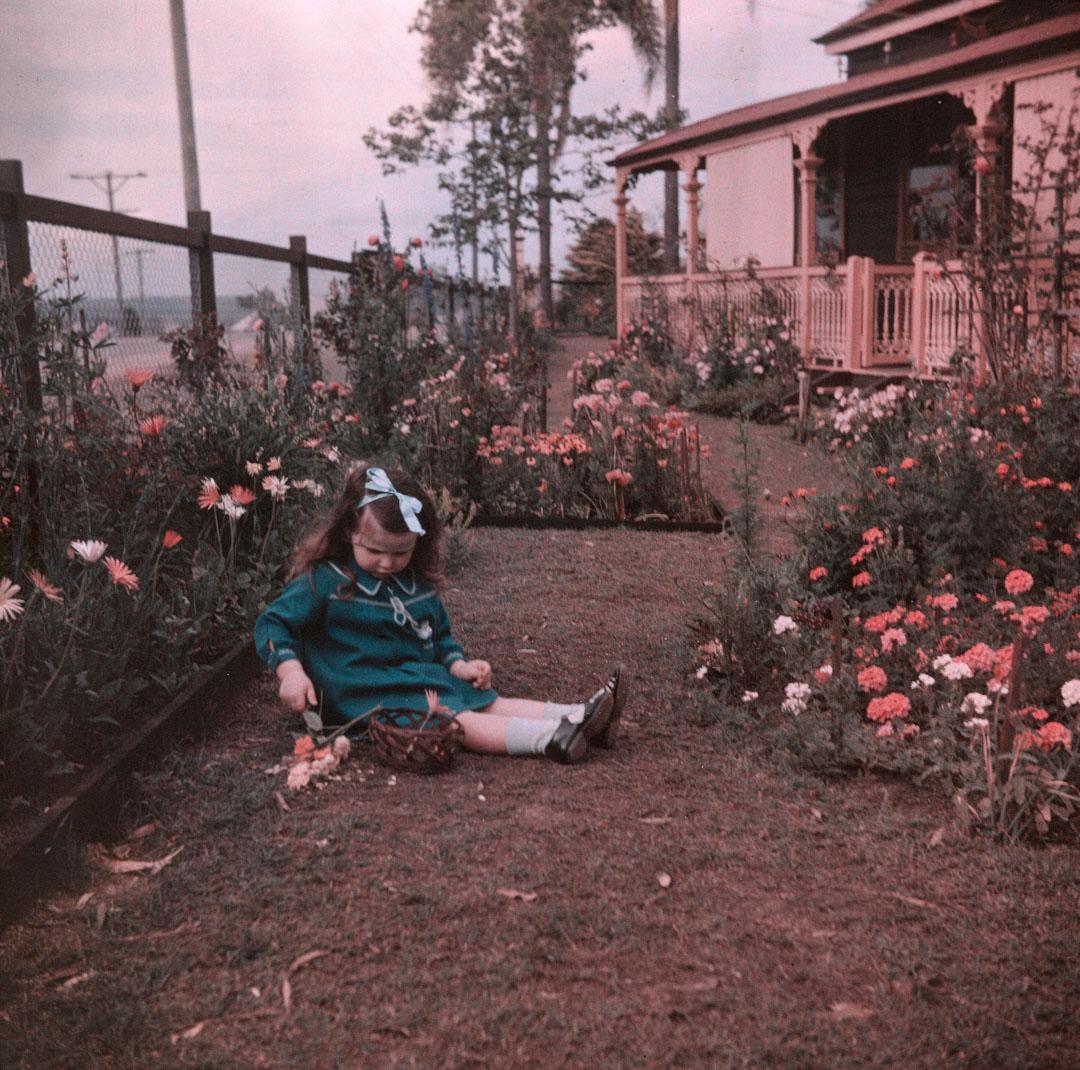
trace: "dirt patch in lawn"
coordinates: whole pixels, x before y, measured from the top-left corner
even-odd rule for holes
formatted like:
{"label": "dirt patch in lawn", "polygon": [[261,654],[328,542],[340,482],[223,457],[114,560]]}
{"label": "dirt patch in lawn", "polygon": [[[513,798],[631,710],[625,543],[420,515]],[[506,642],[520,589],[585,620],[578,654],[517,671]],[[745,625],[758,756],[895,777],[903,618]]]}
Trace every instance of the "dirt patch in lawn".
{"label": "dirt patch in lawn", "polygon": [[467,649],[494,662],[502,692],[570,700],[584,696],[617,659],[628,664],[635,684],[621,746],[572,769],[537,760],[464,755],[449,775],[392,777],[360,746],[340,778],[319,791],[289,796],[272,768],[291,741],[294,719],[278,710],[269,678],[222,712],[217,731],[140,776],[129,827],[154,826],[128,848],[128,860],[159,860],[181,849],[158,873],[107,874],[91,861],[85,888],[50,898],[0,938],[0,1063],[5,1067],[737,1067],[1074,1067],[1080,1060],[1074,1008],[1080,975],[1080,915],[1074,850],[1003,849],[959,834],[944,799],[874,778],[825,784],[715,727],[700,728],[701,700],[685,650],[696,599],[724,577],[725,543],[716,536],[478,530],[470,536],[470,559],[446,596]]}

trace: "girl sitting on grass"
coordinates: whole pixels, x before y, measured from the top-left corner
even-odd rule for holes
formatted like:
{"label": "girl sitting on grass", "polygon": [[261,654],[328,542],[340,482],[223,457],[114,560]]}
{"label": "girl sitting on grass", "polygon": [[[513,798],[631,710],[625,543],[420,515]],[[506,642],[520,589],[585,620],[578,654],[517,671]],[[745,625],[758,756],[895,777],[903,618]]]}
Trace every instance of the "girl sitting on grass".
{"label": "girl sitting on grass", "polygon": [[466,658],[462,647],[452,636],[449,617],[436,592],[442,587],[442,525],[425,490],[406,473],[361,465],[351,471],[340,499],[314,531],[302,539],[292,559],[288,585],[258,618],[255,628],[256,652],[280,679],[279,695],[286,706],[298,712],[321,703],[325,715],[345,721],[364,721],[375,708],[428,710],[426,691],[431,690],[464,727],[466,748],[490,754],[541,755],[569,765],[585,758],[588,743],[611,748],[625,701],[625,679],[619,667],[585,703],[569,704],[499,696],[491,687],[491,667],[486,661]]}

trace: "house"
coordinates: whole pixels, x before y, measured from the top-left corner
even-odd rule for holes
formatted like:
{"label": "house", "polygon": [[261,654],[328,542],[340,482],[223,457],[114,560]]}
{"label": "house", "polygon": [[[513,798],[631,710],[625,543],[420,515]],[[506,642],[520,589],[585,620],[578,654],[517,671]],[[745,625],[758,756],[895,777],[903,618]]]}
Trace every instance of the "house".
{"label": "house", "polygon": [[[957,350],[974,352],[979,370],[987,371],[980,299],[975,287],[963,284],[958,256],[977,230],[994,192],[1028,172],[1042,117],[1069,117],[1080,70],[1080,7],[1072,0],[880,0],[815,40],[830,54],[846,58],[847,78],[836,84],[777,98],[713,116],[635,146],[616,157],[617,313],[620,331],[649,309],[663,308],[676,335],[691,342],[703,314],[748,308],[755,282],[742,269],[751,257],[797,328],[805,363],[813,369],[936,377],[949,374]],[[686,271],[649,280],[627,275],[625,233],[629,179],[637,173],[673,169],[685,176]],[[975,219],[959,220],[949,206],[967,183]],[[1068,352],[1070,332],[1062,330],[1057,361],[1079,372],[1080,352]],[[962,127],[970,136],[974,157],[957,150],[953,135]],[[1056,235],[1046,230],[1039,238],[1048,258]]]}

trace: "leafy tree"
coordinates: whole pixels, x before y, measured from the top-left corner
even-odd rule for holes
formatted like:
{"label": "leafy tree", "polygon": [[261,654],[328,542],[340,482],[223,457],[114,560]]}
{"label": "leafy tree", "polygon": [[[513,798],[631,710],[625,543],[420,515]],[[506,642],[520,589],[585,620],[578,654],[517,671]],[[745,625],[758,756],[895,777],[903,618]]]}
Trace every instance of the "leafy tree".
{"label": "leafy tree", "polygon": [[[568,266],[559,278],[561,293],[556,312],[559,322],[587,323],[591,330],[607,334],[614,330],[615,297],[615,224],[612,219],[600,217],[583,227],[578,238],[567,255]],[[663,236],[646,228],[640,211],[631,209],[627,214],[627,257],[629,273],[647,276],[661,273],[663,269]]]}
{"label": "leafy tree", "polygon": [[[456,96],[467,71],[495,26],[507,19],[515,20],[525,67],[525,100],[533,121],[534,143],[536,224],[539,232],[541,301],[549,318],[553,314],[551,253],[552,203],[563,196],[553,172],[574,135],[613,133],[619,126],[618,110],[610,110],[602,123],[575,126],[572,104],[572,90],[583,77],[580,62],[588,47],[583,38],[591,31],[613,26],[626,27],[650,82],[657,70],[660,54],[660,35],[657,15],[651,0],[466,0],[425,0],[414,27],[427,37],[421,59],[441,98]],[[640,137],[645,132],[639,120],[636,132]],[[622,126],[617,132],[625,134],[630,130]]]}

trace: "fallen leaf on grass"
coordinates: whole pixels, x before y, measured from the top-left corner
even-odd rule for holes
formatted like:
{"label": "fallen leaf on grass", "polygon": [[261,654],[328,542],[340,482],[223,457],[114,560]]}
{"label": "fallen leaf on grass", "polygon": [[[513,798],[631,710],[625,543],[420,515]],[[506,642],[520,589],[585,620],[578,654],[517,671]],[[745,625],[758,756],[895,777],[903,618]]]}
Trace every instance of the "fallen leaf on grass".
{"label": "fallen leaf on grass", "polygon": [[77,900],[75,907],[76,910],[81,910],[93,898],[94,894],[93,892],[86,892]]}
{"label": "fallen leaf on grass", "polygon": [[869,1008],[851,1002],[837,1002],[830,1005],[830,1010],[834,1017],[840,1020],[863,1020],[872,1016],[874,1012]]}
{"label": "fallen leaf on grass", "polygon": [[287,1015],[290,1012],[292,1003],[292,987],[287,975],[282,979],[282,998],[284,1010]]}
{"label": "fallen leaf on grass", "polygon": [[811,815],[815,820],[819,821],[823,821],[823,815],[822,811],[812,806],[809,811]]}
{"label": "fallen leaf on grass", "polygon": [[327,950],[312,950],[297,957],[290,965],[287,971],[287,975],[291,975],[307,964],[329,953]]}
{"label": "fallen leaf on grass", "polygon": [[657,875],[657,879],[659,886],[666,889],[671,886],[672,880],[671,876],[669,874],[662,872]]}
{"label": "fallen leaf on grass", "polygon": [[101,845],[97,845],[97,860],[102,867],[113,873],[122,874],[144,872],[155,874],[159,873],[184,849],[183,845],[161,859],[154,861],[141,861],[109,857],[106,849]]}
{"label": "fallen leaf on grass", "polygon": [[61,989],[69,989],[90,979],[96,975],[96,970],[90,969],[64,980],[58,987]]}
{"label": "fallen leaf on grass", "polygon": [[898,893],[887,893],[893,898],[906,904],[920,908],[939,909],[937,904],[914,897],[908,896]]}
{"label": "fallen leaf on grass", "polygon": [[938,828],[932,833],[927,842],[927,848],[933,848],[939,845],[943,840],[945,832],[945,828],[943,826]]}
{"label": "fallen leaf on grass", "polygon": [[532,902],[538,899],[538,893],[532,892],[525,892],[514,889],[504,888],[498,888],[497,894],[510,899],[519,900],[527,903]]}
{"label": "fallen leaf on grass", "polygon": [[660,825],[669,823],[674,819],[670,817],[641,817],[638,822],[653,825]]}
{"label": "fallen leaf on grass", "polygon": [[135,829],[127,838],[130,842],[142,839],[148,836],[152,833],[157,830],[158,826],[157,822],[149,822]]}
{"label": "fallen leaf on grass", "polygon": [[201,1021],[187,1029],[171,1035],[171,1044],[176,1045],[179,1041],[193,1039],[199,1035],[204,1029],[206,1022]]}
{"label": "fallen leaf on grass", "polygon": [[291,809],[281,792],[275,790],[274,796],[280,809],[285,812],[290,812]]}

